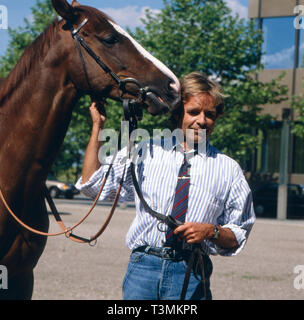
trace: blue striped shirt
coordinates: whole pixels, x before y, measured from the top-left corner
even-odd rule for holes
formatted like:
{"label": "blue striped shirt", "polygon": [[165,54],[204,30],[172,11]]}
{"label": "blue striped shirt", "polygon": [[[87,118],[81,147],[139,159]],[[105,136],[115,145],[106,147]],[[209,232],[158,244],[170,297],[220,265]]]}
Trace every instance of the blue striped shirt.
{"label": "blue striped shirt", "polygon": [[[185,220],[187,222],[212,223],[229,229],[234,233],[239,245],[236,249],[221,249],[211,241],[205,239],[203,246],[207,254],[235,255],[241,251],[245,244],[251,229],[255,221],[251,191],[240,167],[235,161],[207,143],[205,152],[198,153],[190,152],[188,160],[191,164],[188,209]],[[153,142],[148,143],[144,159],[136,167],[138,181],[145,200],[152,209],[163,214],[169,215],[172,209],[177,181],[178,173],[184,159],[182,145],[165,145]],[[126,245],[132,250],[140,246],[147,245],[158,247],[162,246],[165,241],[165,233],[160,232],[157,227],[158,221],[148,213],[140,202],[133,185],[130,168],[130,159],[128,159],[126,175],[120,197],[121,202],[135,201],[136,209],[136,216],[126,236]],[[113,200],[121,178],[124,165],[121,160],[126,158],[126,149],[122,149],[118,154],[99,200]],[[92,198],[96,196],[109,165],[103,164],[84,185],[80,177],[76,186],[82,193]],[[137,150],[142,149],[143,143],[140,143]],[[112,159],[107,159],[109,164]]]}

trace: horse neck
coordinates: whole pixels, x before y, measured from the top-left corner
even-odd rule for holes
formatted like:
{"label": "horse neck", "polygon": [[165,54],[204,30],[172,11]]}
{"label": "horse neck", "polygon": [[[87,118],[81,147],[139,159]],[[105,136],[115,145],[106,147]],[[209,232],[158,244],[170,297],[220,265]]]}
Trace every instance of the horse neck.
{"label": "horse neck", "polygon": [[[62,143],[70,121],[73,107],[79,98],[73,84],[68,79],[68,74],[66,70],[66,57],[65,52],[61,50],[61,57],[56,50],[57,46],[52,46],[51,41],[46,55],[37,60],[32,56],[30,63],[23,61],[28,58],[28,52],[37,50],[37,39],[33,46],[29,47],[15,68],[5,81],[0,85],[0,122],[0,162],[2,167],[0,178],[3,178],[3,173],[6,169],[10,171],[33,173],[33,170],[43,178],[49,170]],[[22,72],[18,69],[23,66],[30,69]],[[22,81],[12,81],[22,74]],[[15,88],[8,88],[15,82]],[[45,40],[42,34],[40,41]]]}

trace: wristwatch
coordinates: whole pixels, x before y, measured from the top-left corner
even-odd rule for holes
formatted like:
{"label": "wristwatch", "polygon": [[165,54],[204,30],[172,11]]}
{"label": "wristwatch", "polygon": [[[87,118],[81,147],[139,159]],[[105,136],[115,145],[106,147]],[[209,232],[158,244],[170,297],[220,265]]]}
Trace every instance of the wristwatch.
{"label": "wristwatch", "polygon": [[214,233],[211,239],[211,240],[215,240],[218,239],[220,230],[219,229],[215,224],[214,227]]}

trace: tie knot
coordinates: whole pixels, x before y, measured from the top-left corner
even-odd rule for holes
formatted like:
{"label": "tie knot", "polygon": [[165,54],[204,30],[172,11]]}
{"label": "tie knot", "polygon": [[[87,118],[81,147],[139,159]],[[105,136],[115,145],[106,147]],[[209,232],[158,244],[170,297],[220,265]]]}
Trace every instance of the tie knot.
{"label": "tie knot", "polygon": [[184,153],[184,156],[183,165],[187,167],[191,167],[191,165],[188,160],[188,157],[186,153]]}

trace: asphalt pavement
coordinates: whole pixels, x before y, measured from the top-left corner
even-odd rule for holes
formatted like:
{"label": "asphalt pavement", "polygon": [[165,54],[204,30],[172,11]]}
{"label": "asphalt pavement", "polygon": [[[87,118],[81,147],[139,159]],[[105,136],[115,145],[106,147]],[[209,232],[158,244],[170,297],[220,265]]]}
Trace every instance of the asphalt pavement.
{"label": "asphalt pavement", "polygon": [[[289,220],[281,221],[269,219],[258,219],[244,249],[239,255],[233,257],[211,256],[214,268],[211,280],[211,288],[214,300],[304,300],[304,220]],[[84,244],[75,243],[63,236],[49,238],[44,252],[35,269],[35,282],[33,300],[122,300],[121,285],[128,262],[130,251],[125,245],[125,236],[131,223],[135,216],[134,206],[132,204],[126,207],[118,207],[110,224],[94,247]],[[57,207],[66,225],[71,227],[87,212],[91,202],[79,197],[74,200],[56,200]],[[77,230],[76,234],[87,237],[95,233],[104,221],[110,209],[109,204],[97,206],[93,213]],[[50,215],[50,231],[58,231],[58,226]]]}

